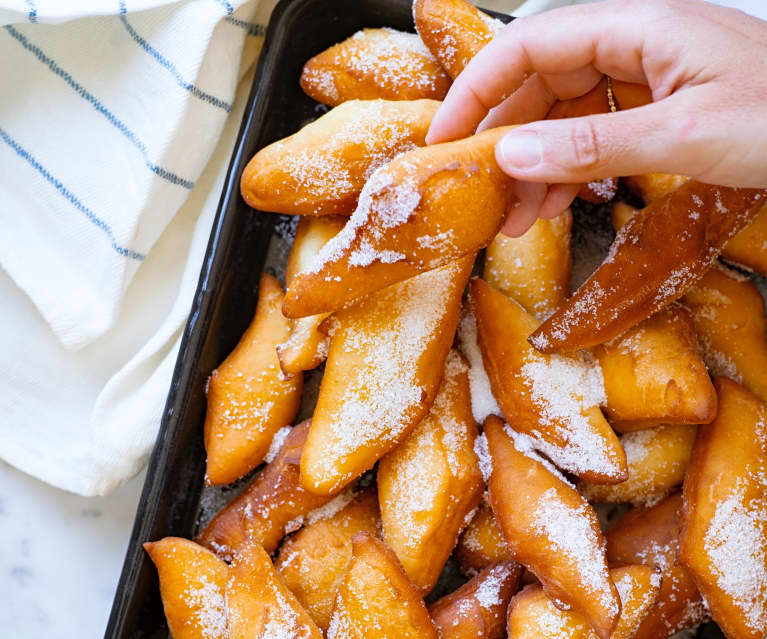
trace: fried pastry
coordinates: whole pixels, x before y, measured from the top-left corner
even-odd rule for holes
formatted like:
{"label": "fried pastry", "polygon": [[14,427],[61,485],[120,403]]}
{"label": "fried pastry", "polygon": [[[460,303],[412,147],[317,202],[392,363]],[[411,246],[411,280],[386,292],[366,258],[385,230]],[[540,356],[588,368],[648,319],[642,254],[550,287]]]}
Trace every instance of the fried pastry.
{"label": "fried pastry", "polygon": [[364,29],[308,60],[304,66],[300,81],[301,87],[308,96],[317,101],[335,107],[348,100],[360,99],[415,100],[421,98],[443,100],[451,84],[450,78],[417,35],[388,28]]}
{"label": "fried pastry", "polygon": [[708,618],[708,613],[695,584],[686,568],[677,563],[681,518],[682,495],[678,492],[650,508],[634,508],[618,520],[605,534],[607,545],[607,557],[610,562],[629,564],[638,563],[659,568],[662,572],[661,587],[654,605],[645,617],[633,639],[660,639],[668,637],[679,631],[697,626]]}
{"label": "fried pastry", "polygon": [[691,313],[705,360],[712,374],[730,377],[763,399],[767,400],[767,323],[764,310],[764,300],[755,285],[747,278],[734,271],[721,266],[712,269],[687,292],[682,301]]}
{"label": "fried pastry", "polygon": [[341,233],[325,245],[313,264],[299,274],[289,286],[284,309],[287,316],[296,317],[334,310],[416,272],[435,268],[477,251],[488,244],[499,230],[512,197],[512,179],[499,168],[494,157],[494,143],[511,127],[500,127],[462,140],[415,149],[402,154],[376,171],[365,185],[356,210]]}
{"label": "fried pastry", "polygon": [[[591,627],[586,618],[574,611],[562,610],[557,607],[539,586],[532,585],[527,587],[512,599],[508,612],[508,636],[517,639],[538,639],[546,637],[566,637],[570,639],[595,639],[598,635]],[[615,583],[621,599],[621,614],[615,629],[609,639],[632,639],[643,618],[651,608],[657,596],[661,581],[659,572],[650,567],[641,565],[632,565],[613,568],[609,574]]]}
{"label": "fried pastry", "polygon": [[491,414],[501,417],[501,412],[493,395],[488,377],[482,360],[482,356],[478,342],[476,320],[468,306],[464,305],[459,322],[456,341],[460,349],[470,366],[469,377],[472,413],[476,422],[481,424]]}
{"label": "fried pastry", "polygon": [[570,233],[572,226],[572,215],[569,210],[554,219],[538,219],[524,235],[515,239],[500,232],[486,249],[483,278],[490,285],[516,300],[527,312],[540,319],[547,317],[563,302],[569,292],[571,269]]}
{"label": "fried pastry", "polygon": [[501,639],[505,636],[506,622],[506,612],[509,601],[518,588],[522,572],[522,567],[512,562],[494,564],[489,566],[468,582],[453,592],[441,598],[429,607],[429,612],[436,627],[440,639]]}
{"label": "fried pastry", "polygon": [[661,198],[678,189],[690,180],[688,177],[674,174],[653,173],[624,177],[623,180],[629,188],[642,198],[645,204],[649,204],[656,200]]}
{"label": "fried pastry", "polygon": [[289,430],[274,460],[267,464],[246,489],[217,514],[199,536],[198,542],[225,558],[231,558],[240,545],[248,541],[261,545],[269,553],[274,552],[283,536],[301,527],[304,516],[330,501],[330,497],[311,494],[304,490],[299,483],[299,462],[309,429],[308,420]]}
{"label": "fried pastry", "polygon": [[528,335],[534,331],[539,322],[514,301],[479,279],[473,279],[470,288],[470,300],[477,322],[479,340],[484,362],[494,394],[506,419],[514,429],[531,437],[535,446],[561,468],[595,483],[615,483],[627,479],[626,457],[617,438],[598,406],[605,401],[602,376],[598,366],[592,366],[581,356],[545,355],[537,352],[527,341]]}
{"label": "fried pastry", "polygon": [[716,416],[716,395],[705,364],[699,353],[699,346],[693,322],[687,310],[678,303],[673,303],[612,340],[593,348],[593,352],[599,362],[603,374],[606,397],[605,412],[612,421],[658,421],[664,423],[707,423]]}
{"label": "fried pastry", "polygon": [[263,148],[248,162],[241,179],[241,193],[247,203],[257,210],[312,216],[349,215],[354,211],[362,187],[373,171],[400,153],[422,145],[439,101],[425,100],[352,100],[335,108],[292,135]]}
{"label": "fried pastry", "polygon": [[230,578],[230,571],[228,565],[208,550],[191,541],[175,537],[167,537],[156,542],[147,542],[143,546],[156,566],[159,577],[162,602],[170,633],[174,639],[229,639],[227,632],[227,617],[225,595],[226,585]]}
{"label": "fried pastry", "polygon": [[338,586],[345,575],[347,565],[352,555],[351,537],[358,532],[366,532],[375,535],[380,525],[377,497],[373,487],[358,492],[350,491],[343,493],[323,507],[314,512],[314,518],[308,518],[304,527],[285,541],[280,548],[274,565],[283,581],[321,629],[327,630]]}
{"label": "fried pastry", "polygon": [[260,282],[258,303],[254,319],[236,347],[221,365],[211,373],[207,388],[207,411],[204,428],[205,447],[207,455],[206,482],[211,485],[225,484],[238,479],[260,464],[268,450],[275,433],[281,428],[291,424],[297,413],[301,400],[302,378],[300,374],[287,378],[282,373],[275,348],[289,336],[289,320],[282,315],[283,292],[280,283],[272,275],[264,274]]}
{"label": "fried pastry", "polygon": [[464,573],[470,576],[474,576],[486,568],[495,564],[512,561],[512,554],[504,538],[493,512],[484,499],[482,500],[474,516],[462,534],[457,545],[455,555]]}
{"label": "fried pastry", "polygon": [[227,639],[269,639],[288,636],[292,639],[323,639],[322,633],[289,589],[284,585],[276,572],[269,556],[260,545],[248,542],[239,549],[231,567],[232,577],[226,587],[227,621]]}
{"label": "fried pastry", "polygon": [[483,437],[487,438],[490,470],[489,487],[490,503],[514,558],[530,570],[540,579],[544,592],[558,602],[558,607],[568,606],[585,617],[602,639],[608,638],[618,622],[621,609],[617,590],[608,572],[603,538],[597,517],[590,505],[551,465],[526,446],[525,438],[494,417],[489,417],[485,424]]}
{"label": "fried pastry", "polygon": [[467,363],[457,351],[450,350],[439,390],[430,411],[400,445],[381,460],[377,473],[378,489],[384,540],[396,554],[411,581],[424,595],[432,590],[470,515],[477,506],[485,486],[474,449],[477,427],[472,415]]}
{"label": "fried pastry", "polygon": [[451,264],[397,284],[355,306],[335,314],[329,352],[309,435],[301,458],[301,482],[306,489],[317,494],[333,494],[368,469],[403,440],[427,413],[435,397],[459,318],[461,298],[474,261],[472,255]]}
{"label": "fried pastry", "polygon": [[413,13],[416,30],[425,45],[453,79],[459,75],[468,63],[504,26],[502,22],[490,17],[465,0],[416,0],[413,4]]}
{"label": "fried pastry", "polygon": [[651,429],[627,433],[619,439],[626,453],[629,477],[626,481],[613,485],[603,485],[579,482],[578,487],[582,494],[591,502],[606,503],[630,502],[635,504],[652,503],[663,497],[682,483],[689,461],[696,433],[696,426],[687,424],[670,424]]}
{"label": "fried pastry", "polygon": [[352,537],[353,553],[345,577],[338,589],[333,613],[327,633],[327,639],[437,639],[437,634],[422,598],[408,579],[394,554],[384,543],[367,533],[361,532]]}
{"label": "fried pastry", "polygon": [[709,185],[691,180],[675,191],[649,205],[641,215],[635,215],[618,233],[608,256],[586,282],[550,317],[530,336],[530,341],[538,350],[549,353],[587,348],[614,338],[682,296],[713,264],[727,241],[753,219],[764,201],[767,191],[756,189],[740,189]]}
{"label": "fried pastry", "polygon": [[691,462],[683,487],[683,523],[679,561],[689,569],[706,602],[713,618],[729,639],[762,639],[767,625],[767,404],[741,386],[727,378],[720,377],[714,381],[719,395],[719,413],[711,424],[699,426]]}

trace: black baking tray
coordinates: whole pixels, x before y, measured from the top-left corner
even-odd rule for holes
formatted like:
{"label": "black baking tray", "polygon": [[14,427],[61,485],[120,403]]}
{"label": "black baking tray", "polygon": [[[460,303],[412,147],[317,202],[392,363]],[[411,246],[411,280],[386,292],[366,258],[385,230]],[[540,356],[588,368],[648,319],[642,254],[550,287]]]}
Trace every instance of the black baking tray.
{"label": "black baking tray", "polygon": [[[142,547],[142,543],[168,536],[193,537],[198,530],[205,491],[203,484],[205,457],[202,435],[205,411],[205,383],[210,373],[234,347],[253,316],[257,298],[257,286],[272,238],[288,226],[285,216],[253,212],[240,197],[239,182],[244,167],[257,149],[293,133],[325,110],[301,91],[298,82],[303,65],[308,58],[364,27],[386,26],[402,30],[413,31],[411,0],[282,0],[273,12],[214,222],[189,320],[183,336],[155,448],[152,453],[127,552],[104,639],[167,639],[168,630],[162,609],[155,569]],[[697,635],[712,639],[723,636],[710,624]],[[594,219],[588,206],[578,216],[586,225]],[[493,14],[506,21],[509,17]]]}

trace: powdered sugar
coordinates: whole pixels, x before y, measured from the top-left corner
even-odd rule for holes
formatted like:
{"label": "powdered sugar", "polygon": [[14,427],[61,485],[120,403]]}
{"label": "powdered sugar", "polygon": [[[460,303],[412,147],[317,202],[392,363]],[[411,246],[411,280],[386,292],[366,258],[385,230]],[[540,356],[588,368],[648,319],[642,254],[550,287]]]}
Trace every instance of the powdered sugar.
{"label": "powdered sugar", "polygon": [[264,459],[265,463],[270,463],[274,461],[286,438],[291,430],[291,426],[285,426],[278,430],[273,437],[268,451]]}
{"label": "powdered sugar", "polygon": [[460,321],[458,329],[458,335],[461,351],[466,357],[470,364],[469,377],[473,418],[480,424],[490,415],[501,415],[500,409],[492,392],[488,376],[484,366],[481,352],[478,342],[476,320],[471,312],[465,312]]}
{"label": "powdered sugar", "polygon": [[492,473],[493,467],[487,439],[485,434],[483,432],[475,439],[474,450],[478,458],[480,470],[485,481],[488,482]]}
{"label": "powdered sugar", "polygon": [[195,586],[189,585],[183,595],[185,603],[193,609],[193,614],[189,621],[200,630],[203,639],[223,639],[226,635],[227,622],[225,597],[220,587],[216,584],[210,581],[206,575],[199,575],[199,585]]}
{"label": "powdered sugar", "polygon": [[353,488],[343,492],[324,505],[309,512],[305,517],[306,525],[311,525],[323,520],[330,519],[349,505],[353,501],[356,496],[356,492]]}
{"label": "powdered sugar", "polygon": [[503,603],[502,589],[512,570],[510,564],[500,564],[493,567],[488,573],[475,593],[475,597],[480,606],[486,610],[490,610],[494,607],[502,605]]}
{"label": "powdered sugar", "polygon": [[574,489],[575,487],[550,461],[538,454],[537,449],[539,443],[531,437],[525,434],[513,430],[508,424],[504,424],[504,431],[512,440],[516,449],[531,459],[541,464],[554,475],[564,483]]}

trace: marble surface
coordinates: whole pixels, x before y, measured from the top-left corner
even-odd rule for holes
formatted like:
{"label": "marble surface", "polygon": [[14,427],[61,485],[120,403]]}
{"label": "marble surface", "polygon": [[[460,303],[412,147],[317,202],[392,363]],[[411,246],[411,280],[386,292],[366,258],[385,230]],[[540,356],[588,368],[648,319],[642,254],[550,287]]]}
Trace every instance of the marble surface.
{"label": "marble surface", "polygon": [[143,473],[107,497],[85,498],[61,491],[24,474],[0,461],[0,637],[12,639],[96,639],[103,636],[128,542],[143,482]]}

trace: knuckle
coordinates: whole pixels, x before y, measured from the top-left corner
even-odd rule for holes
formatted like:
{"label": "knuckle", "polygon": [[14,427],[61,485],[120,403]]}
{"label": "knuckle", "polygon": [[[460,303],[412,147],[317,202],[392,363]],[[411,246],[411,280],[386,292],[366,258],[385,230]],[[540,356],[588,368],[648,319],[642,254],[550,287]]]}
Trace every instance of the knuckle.
{"label": "knuckle", "polygon": [[604,161],[604,157],[606,153],[605,146],[598,133],[596,128],[590,118],[586,118],[575,122],[571,132],[570,143],[572,151],[572,161],[574,165],[580,168],[587,169],[594,168]]}

